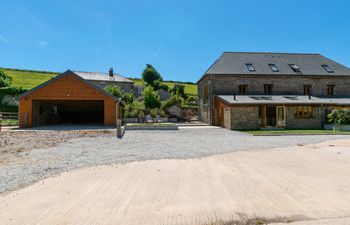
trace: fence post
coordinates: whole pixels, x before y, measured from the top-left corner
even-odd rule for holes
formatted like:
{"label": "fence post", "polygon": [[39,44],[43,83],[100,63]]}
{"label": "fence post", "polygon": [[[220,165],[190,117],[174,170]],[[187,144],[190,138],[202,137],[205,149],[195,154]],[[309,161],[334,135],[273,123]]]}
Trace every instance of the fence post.
{"label": "fence post", "polygon": [[117,138],[122,138],[125,132],[125,128],[123,127],[122,126],[122,120],[118,119],[117,122]]}
{"label": "fence post", "polygon": [[0,133],[2,129],[2,114],[0,114]]}

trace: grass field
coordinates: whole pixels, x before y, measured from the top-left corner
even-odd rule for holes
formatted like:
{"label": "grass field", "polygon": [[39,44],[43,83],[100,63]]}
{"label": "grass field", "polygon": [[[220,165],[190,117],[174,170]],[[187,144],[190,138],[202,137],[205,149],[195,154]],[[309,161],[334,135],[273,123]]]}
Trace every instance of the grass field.
{"label": "grass field", "polygon": [[56,76],[59,73],[51,72],[32,71],[26,70],[25,70],[4,69],[5,73],[11,77],[12,77],[12,86],[15,87],[21,87],[25,89],[30,89],[39,85]]}
{"label": "grass field", "polygon": [[[30,89],[35,87],[49,80],[57,75],[59,73],[54,72],[38,71],[24,70],[10,69],[4,69],[5,73],[8,75],[12,77],[13,81],[12,86],[17,87],[21,87],[25,89]],[[185,86],[185,93],[189,95],[197,95],[197,86],[194,84],[187,84],[183,83]],[[135,85],[142,85],[142,80],[137,78],[129,78],[135,82]],[[164,81],[163,83],[167,84],[170,88],[172,88],[176,82],[172,82]]]}

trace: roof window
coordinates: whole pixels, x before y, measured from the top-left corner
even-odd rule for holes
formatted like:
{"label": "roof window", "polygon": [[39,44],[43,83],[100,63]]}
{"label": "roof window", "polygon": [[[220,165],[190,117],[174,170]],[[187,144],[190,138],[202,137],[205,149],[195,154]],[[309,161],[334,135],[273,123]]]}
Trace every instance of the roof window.
{"label": "roof window", "polygon": [[327,65],[322,65],[323,68],[329,73],[334,73],[334,71]]}
{"label": "roof window", "polygon": [[270,68],[273,72],[279,72],[279,70],[275,64],[269,64]]}
{"label": "roof window", "polygon": [[256,71],[254,66],[252,65],[254,64],[246,64],[247,69],[251,72],[255,72]]}
{"label": "roof window", "polygon": [[301,72],[299,67],[294,64],[289,64],[290,67],[294,72],[299,73]]}

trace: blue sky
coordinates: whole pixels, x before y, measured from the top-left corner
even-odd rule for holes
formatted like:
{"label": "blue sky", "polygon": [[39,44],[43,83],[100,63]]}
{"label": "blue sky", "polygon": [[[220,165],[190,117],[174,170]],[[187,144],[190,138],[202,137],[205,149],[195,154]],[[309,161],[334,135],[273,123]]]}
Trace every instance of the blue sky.
{"label": "blue sky", "polygon": [[107,71],[109,67],[127,77],[139,77],[146,63],[153,64],[166,80],[197,81],[206,70],[223,51],[261,51],[284,52],[303,52],[320,53],[350,67],[350,1],[344,0],[222,0],[175,0],[171,1],[159,0],[122,1],[92,0],[58,0],[54,1],[40,0],[13,0],[9,1],[1,0],[0,29],[0,67],[45,70],[62,72],[67,69],[87,71]]}

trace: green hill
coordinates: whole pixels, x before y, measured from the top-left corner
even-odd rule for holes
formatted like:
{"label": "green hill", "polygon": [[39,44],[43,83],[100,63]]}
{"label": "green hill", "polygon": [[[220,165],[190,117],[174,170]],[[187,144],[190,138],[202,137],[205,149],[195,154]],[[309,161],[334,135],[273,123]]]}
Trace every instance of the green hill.
{"label": "green hill", "polygon": [[[11,76],[13,81],[12,84],[13,87],[21,87],[25,89],[30,89],[35,87],[49,80],[59,74],[59,73],[55,72],[41,71],[28,70],[14,69],[6,69],[8,68],[4,69],[4,70],[7,75]],[[180,83],[184,85],[185,85],[185,93],[189,95],[197,95],[197,85],[187,82],[164,81],[163,83],[168,84],[169,88],[173,87],[175,83]],[[135,82],[135,85],[142,85],[142,80],[137,78],[129,78]]]}

